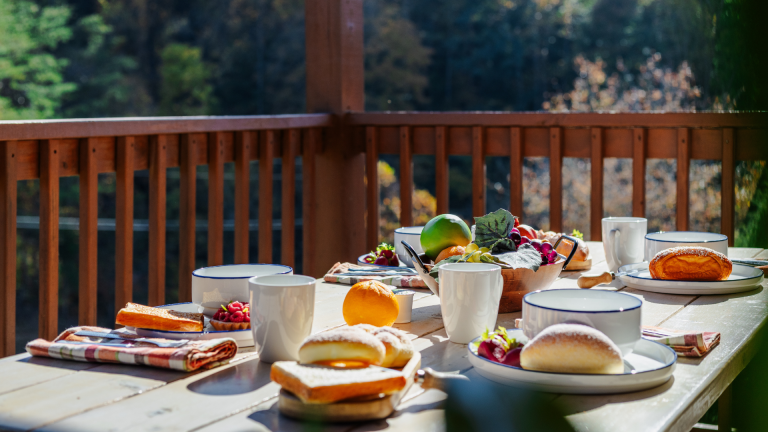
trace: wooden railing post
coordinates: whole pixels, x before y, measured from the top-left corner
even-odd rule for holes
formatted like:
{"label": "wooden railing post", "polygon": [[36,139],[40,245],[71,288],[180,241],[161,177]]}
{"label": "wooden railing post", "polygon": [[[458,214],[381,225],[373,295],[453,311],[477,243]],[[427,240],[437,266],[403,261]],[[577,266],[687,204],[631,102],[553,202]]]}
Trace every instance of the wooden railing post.
{"label": "wooden railing post", "polygon": [[400,199],[401,203],[400,216],[400,226],[413,226],[413,191],[414,187],[413,178],[413,167],[412,152],[411,129],[404,125],[400,130]]}
{"label": "wooden railing post", "polygon": [[116,252],[115,263],[115,314],[129,302],[132,301],[133,263],[133,236],[134,200],[135,138],[131,136],[117,138],[116,147]]}
{"label": "wooden railing post", "polygon": [[687,231],[689,224],[689,179],[690,149],[690,129],[686,128],[679,128],[677,134],[678,138],[677,155],[677,216],[677,231]]}
{"label": "wooden railing post", "polygon": [[277,142],[276,137],[276,132],[273,130],[267,130],[264,134],[265,138],[260,140],[259,151],[260,149],[259,162],[259,206],[258,255],[259,263],[272,263],[272,237],[273,205],[273,159]]}
{"label": "wooden railing post", "polygon": [[313,183],[316,176],[316,166],[315,159],[316,149],[321,139],[321,130],[312,127],[304,134],[302,154],[302,216],[303,222],[302,226],[303,252],[303,272],[306,274],[315,274],[310,271],[315,268],[316,256],[315,240],[316,236],[315,230],[316,226],[314,216],[317,212],[315,208],[317,204],[316,198],[313,189]]}
{"label": "wooden railing post", "polygon": [[562,129],[559,127],[553,127],[549,129],[550,135],[550,230],[557,232],[562,232],[562,143]]}
{"label": "wooden railing post", "polygon": [[12,141],[0,141],[0,203],[2,207],[0,211],[0,357],[8,356],[15,353],[16,284],[16,228],[17,206],[16,143]]}
{"label": "wooden railing post", "polygon": [[195,269],[196,239],[196,157],[199,146],[197,135],[183,134],[180,138],[180,170],[179,237],[179,302],[191,301],[191,295],[192,273]]}
{"label": "wooden railing post", "polygon": [[59,215],[59,140],[41,140],[40,145],[40,221],[39,240],[40,244],[39,265],[39,337],[52,341],[58,334],[58,311]]}
{"label": "wooden railing post", "polygon": [[378,130],[374,127],[366,127],[366,199],[367,203],[366,210],[367,215],[366,228],[366,240],[367,250],[374,250],[378,244],[379,232],[379,209],[380,193],[378,179]]}
{"label": "wooden railing post", "polygon": [[634,217],[645,217],[645,181],[647,146],[645,129],[636,127],[633,132],[633,198],[632,213]]}
{"label": "wooden railing post", "polygon": [[208,266],[215,266],[223,264],[223,242],[224,194],[224,137],[222,132],[215,132],[208,135],[208,172],[209,176],[208,211]]}
{"label": "wooden railing post", "polygon": [[79,156],[80,172],[79,245],[79,317],[78,324],[83,325],[97,325],[97,261],[98,213],[98,168],[97,159],[98,155],[95,140],[89,138],[80,140]]}
{"label": "wooden railing post", "polygon": [[602,241],[602,233],[603,203],[603,193],[604,189],[603,178],[604,165],[603,156],[603,128],[591,128],[591,184],[590,207],[590,241]]}
{"label": "wooden railing post", "polygon": [[149,162],[149,255],[148,290],[148,302],[150,307],[165,304],[165,278],[166,246],[166,205],[167,135],[155,135],[150,137]]}
{"label": "wooden railing post", "polygon": [[448,176],[449,170],[447,142],[447,128],[444,126],[437,126],[435,129],[435,167],[436,213],[438,215],[448,213],[449,203],[449,180]]}
{"label": "wooden railing post", "polygon": [[300,139],[300,132],[295,129],[290,129],[284,134],[282,154],[282,188],[281,235],[281,264],[294,267],[295,263],[295,181],[296,174],[295,161],[296,155],[299,151]]}
{"label": "wooden railing post", "polygon": [[472,128],[472,207],[473,217],[479,217],[486,214],[486,189],[485,185],[486,179],[486,172],[485,151],[484,146],[485,136],[483,127],[476,126]]}
{"label": "wooden railing post", "polygon": [[514,216],[522,217],[523,213],[523,159],[522,130],[518,127],[510,127],[510,211]]}
{"label": "wooden railing post", "polygon": [[256,134],[252,131],[237,132],[235,138],[235,239],[235,243],[234,260],[235,264],[245,264],[250,262],[249,255],[249,234],[250,222],[249,218],[250,196],[250,161],[251,149],[256,145],[255,138]]}
{"label": "wooden railing post", "polygon": [[722,174],[721,197],[721,233],[728,236],[729,246],[734,246],[735,229],[734,225],[735,209],[735,191],[734,186],[735,164],[735,134],[733,128],[724,128],[722,132],[723,133],[722,148]]}

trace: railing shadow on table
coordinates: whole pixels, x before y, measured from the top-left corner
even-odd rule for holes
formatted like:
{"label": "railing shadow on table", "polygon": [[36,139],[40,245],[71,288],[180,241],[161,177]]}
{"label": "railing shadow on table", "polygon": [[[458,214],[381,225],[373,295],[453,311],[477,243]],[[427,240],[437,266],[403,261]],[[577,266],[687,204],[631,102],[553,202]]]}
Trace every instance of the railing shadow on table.
{"label": "railing shadow on table", "polygon": [[640,401],[644,399],[651,398],[666,392],[671,389],[675,382],[675,378],[673,375],[667,382],[661,385],[647,390],[628,393],[609,395],[578,395],[578,397],[568,397],[567,402],[558,398],[555,403],[565,416],[582,412],[595,410],[606,405]]}
{"label": "railing shadow on table", "polygon": [[270,376],[271,364],[261,362],[258,358],[238,363],[233,367],[225,369],[191,383],[186,388],[195,393],[216,396],[228,396],[249,393],[269,384],[271,381]]}

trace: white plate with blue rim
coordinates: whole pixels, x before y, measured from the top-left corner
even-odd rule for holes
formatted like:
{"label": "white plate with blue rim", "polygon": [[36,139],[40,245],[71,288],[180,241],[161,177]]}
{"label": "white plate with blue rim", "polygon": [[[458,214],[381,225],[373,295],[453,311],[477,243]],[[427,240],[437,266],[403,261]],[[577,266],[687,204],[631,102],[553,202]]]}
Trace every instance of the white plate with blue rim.
{"label": "white plate with blue rim", "polygon": [[754,290],[764,281],[764,275],[762,270],[749,266],[734,264],[732,272],[728,279],[721,281],[681,281],[653,279],[650,274],[648,261],[643,263],[629,264],[619,268],[621,282],[630,287],[641,290],[665,294],[698,295],[730,294]]}
{"label": "white plate with blue rim", "polygon": [[[624,357],[625,372],[621,374],[580,374],[534,371],[495,362],[478,355],[477,348],[480,337],[468,344],[469,360],[480,375],[492,381],[505,385],[538,391],[567,394],[613,394],[639,391],[659,386],[667,382],[674,373],[677,355],[673,349],[660,343],[643,339],[639,341],[632,352]],[[508,330],[509,336],[523,343],[528,341],[520,329]]]}
{"label": "white plate with blue rim", "polygon": [[[176,340],[208,340],[222,338],[233,338],[239,348],[254,346],[253,338],[251,329],[228,331],[219,331],[214,329],[211,324],[208,316],[204,316],[204,328],[202,332],[170,331],[127,327],[127,329],[135,331],[139,336],[153,338],[160,338]],[[156,306],[159,308],[171,310],[179,312],[196,313],[200,313],[201,306],[191,303],[181,303]]]}

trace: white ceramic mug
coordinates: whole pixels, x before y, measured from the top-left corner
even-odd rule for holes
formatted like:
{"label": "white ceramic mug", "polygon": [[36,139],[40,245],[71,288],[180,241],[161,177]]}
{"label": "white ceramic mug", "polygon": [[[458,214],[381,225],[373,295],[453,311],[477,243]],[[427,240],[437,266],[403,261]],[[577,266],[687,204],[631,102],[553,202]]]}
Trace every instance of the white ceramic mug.
{"label": "white ceramic mug", "polygon": [[501,273],[501,267],[493,264],[475,263],[455,263],[439,266],[440,296],[441,311],[445,329],[450,341],[455,343],[466,344],[482,334],[485,329],[494,329],[498,313],[499,304],[503,289],[503,279]]}
{"label": "white ceramic mug", "polygon": [[549,326],[564,323],[583,324],[601,331],[619,347],[623,355],[630,354],[641,337],[641,314],[642,300],[628,294],[604,290],[564,289],[536,291],[528,294],[523,298],[522,321],[521,328],[527,337],[532,338]]}
{"label": "white ceramic mug", "polygon": [[622,266],[628,264],[643,262],[645,245],[644,238],[647,233],[647,219],[635,217],[610,217],[602,219],[602,231],[603,245],[607,262],[610,271],[615,272]]}
{"label": "white ceramic mug", "polygon": [[261,361],[268,363],[279,361],[298,361],[298,351],[304,340],[310,335],[314,316],[316,279],[308,276],[296,275],[268,275],[254,277],[249,280],[251,327],[255,346]]}
{"label": "white ceramic mug", "polygon": [[418,255],[424,253],[420,241],[420,236],[424,226],[414,226],[412,227],[401,227],[396,229],[394,233],[394,243],[396,255],[397,255],[399,260],[408,267],[413,268],[414,266],[412,260],[405,250],[401,242],[404,239],[414,250]]}

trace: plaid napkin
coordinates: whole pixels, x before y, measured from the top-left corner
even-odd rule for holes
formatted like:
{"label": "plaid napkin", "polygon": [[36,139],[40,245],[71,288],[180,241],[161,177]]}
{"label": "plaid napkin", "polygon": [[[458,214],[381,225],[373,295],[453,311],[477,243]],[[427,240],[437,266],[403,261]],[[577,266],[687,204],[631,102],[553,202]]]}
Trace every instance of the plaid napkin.
{"label": "plaid napkin", "polygon": [[699,332],[680,330],[674,330],[657,327],[647,326],[642,326],[642,334],[645,339],[651,340],[662,343],[669,346],[675,350],[679,356],[688,357],[702,357],[714,348],[720,341],[720,332]]}
{"label": "plaid napkin", "polygon": [[386,275],[382,276],[366,275],[342,275],[352,269],[371,269],[374,271],[382,270],[380,268],[363,266],[349,263],[336,263],[327,273],[323,279],[327,282],[353,285],[360,282],[372,280],[377,280],[385,284],[397,287],[402,287],[428,289],[427,285],[418,274],[408,275]]}
{"label": "plaid napkin", "polygon": [[[237,353],[237,345],[232,338],[224,338],[200,341],[190,341],[178,347],[160,347],[150,342],[136,342],[131,339],[141,338],[134,334],[111,330],[106,328],[81,326],[67,329],[51,342],[41,339],[33,340],[26,345],[27,352],[34,356],[76,361],[144,365],[190,372],[201,368],[208,369],[228,363]],[[79,336],[74,333],[86,331],[118,335],[120,339],[103,338],[87,336]],[[149,339],[162,343],[178,343],[179,341],[164,339]]]}

